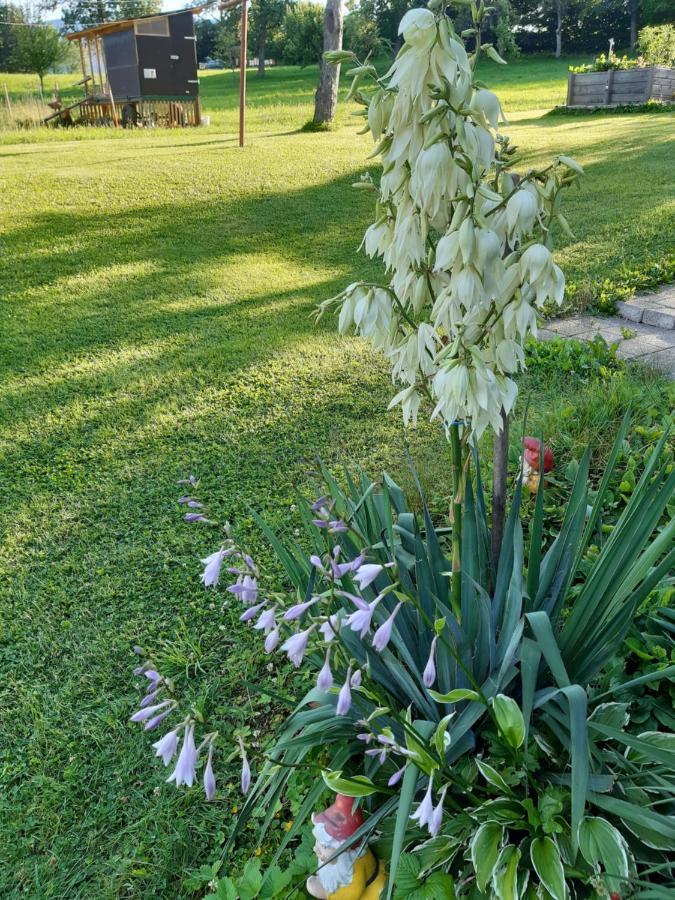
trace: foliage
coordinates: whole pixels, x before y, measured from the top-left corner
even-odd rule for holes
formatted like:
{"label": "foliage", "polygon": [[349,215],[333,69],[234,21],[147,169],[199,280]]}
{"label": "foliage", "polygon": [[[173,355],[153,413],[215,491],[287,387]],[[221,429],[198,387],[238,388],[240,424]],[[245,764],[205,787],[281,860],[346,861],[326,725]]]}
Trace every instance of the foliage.
{"label": "foliage", "polygon": [[69,50],[67,43],[63,40],[55,27],[37,21],[20,26],[17,30],[17,51],[18,63],[23,70],[36,73],[40,81],[41,89],[44,85],[44,78],[49,70],[63,61],[67,58]]}
{"label": "foliage", "polygon": [[371,57],[376,58],[390,51],[391,47],[378,31],[377,24],[364,13],[361,5],[350,11],[344,21],[344,38],[343,45],[345,49],[351,51],[357,56],[361,58]]}
{"label": "foliage", "polygon": [[592,64],[577,66],[570,66],[570,71],[575,73],[602,72],[612,70],[626,70],[635,68],[645,64],[642,60],[634,59],[630,58],[625,55],[620,57],[611,52],[606,55],[603,53],[598,56]]}
{"label": "foliage", "polygon": [[[345,472],[346,490],[321,466],[322,503],[348,530],[336,529],[333,537],[311,521],[319,506],[297,498],[308,541],[317,553],[346,562],[335,582],[327,579],[294,540],[281,540],[259,519],[295,590],[285,602],[275,593],[277,616],[300,598],[316,597],[303,613],[283,616],[313,630],[334,615],[336,639],[329,644],[335,691],[312,690],[284,725],[229,840],[234,840],[256,809],[267,810],[263,835],[281,793],[296,769],[321,766],[329,786],[359,798],[372,812],[361,833],[378,834],[378,852],[390,859],[398,896],[437,896],[443,879],[462,896],[469,895],[473,884],[495,896],[517,896],[510,882],[539,883],[563,899],[568,888],[625,892],[645,874],[658,885],[672,878],[667,852],[675,843],[671,795],[672,736],[653,737],[637,723],[630,729],[632,691],[674,676],[673,667],[651,670],[634,685],[623,679],[606,689],[601,680],[621,645],[637,608],[673,567],[675,519],[671,518],[650,545],[649,539],[672,495],[675,473],[661,464],[666,435],[656,444],[612,533],[600,548],[592,547],[629,422],[625,418],[605,478],[592,496],[587,489],[588,453],[579,465],[561,528],[551,541],[544,536],[544,483],[542,479],[527,546],[522,539],[518,485],[501,557],[495,568],[489,556],[489,531],[478,473],[466,487],[462,610],[452,610],[444,530],[434,526],[425,507],[422,525],[409,510],[401,490],[386,476],[379,484]],[[312,787],[272,862],[298,832],[323,793],[320,781]],[[373,624],[360,633],[352,612],[355,592],[374,607]],[[431,795],[433,779],[442,816],[424,833],[425,818],[414,824]],[[394,609],[395,619],[386,649],[373,648],[363,635],[389,622]],[[352,681],[351,708],[335,709],[337,686]],[[365,584],[357,569],[364,545],[376,578]],[[306,653],[315,672],[322,666],[321,640],[312,639]],[[394,792],[388,787],[402,764],[406,774]],[[657,813],[645,804],[647,796],[659,801]],[[433,677],[426,679],[430,659],[435,661]]]}
{"label": "foliage", "polygon": [[309,2],[300,2],[289,7],[283,20],[278,41],[281,53],[275,54],[284,64],[304,66],[315,64],[320,60],[323,46],[323,11],[317,4]]}
{"label": "foliage", "polygon": [[267,41],[272,38],[281,25],[289,5],[288,0],[251,0],[249,19],[248,44],[249,54],[258,57],[258,74],[262,76],[265,72],[265,60],[267,53]]}
{"label": "foliage", "polygon": [[[5,495],[0,553],[0,782],[0,895],[36,897],[182,897],[185,873],[220,854],[239,804],[236,765],[220,759],[218,798],[208,805],[201,794],[166,790],[162,764],[149,765],[147,739],[125,722],[134,699],[128,681],[132,644],[142,640],[185,688],[197,669],[209,683],[214,713],[252,727],[252,759],[261,759],[285,708],[253,689],[262,685],[282,696],[301,696],[308,687],[305,674],[284,666],[269,672],[255,632],[238,627],[235,607],[204,591],[193,576],[198,555],[210,552],[211,531],[186,532],[172,505],[175,479],[187,468],[197,469],[206,492],[273,577],[273,562],[250,517],[252,502],[276,528],[302,528],[294,504],[293,483],[310,490],[298,447],[310,458],[320,452],[335,470],[342,455],[369,471],[387,470],[413,495],[397,414],[374,418],[371,409],[385,404],[391,387],[385,365],[360,341],[336,338],[332,322],[317,330],[309,318],[313,305],[355,276],[354,252],[370,212],[369,198],[347,188],[363,167],[364,139],[353,135],[352,104],[340,104],[338,127],[325,137],[295,131],[310,115],[318,70],[277,67],[264,79],[251,78],[246,166],[236,146],[238,74],[200,72],[204,110],[212,115],[213,129],[123,132],[101,129],[0,134],[1,430]],[[656,185],[668,185],[670,124],[665,116],[621,116],[583,121],[541,117],[541,110],[564,100],[567,61],[522,58],[512,66],[481,63],[480,76],[504,97],[506,112],[529,111],[509,127],[531,166],[564,149],[593,175],[567,199],[567,213],[579,236],[560,252],[569,280],[598,284],[623,262],[635,267],[667,252],[673,230]],[[592,471],[601,471],[625,405],[634,401],[637,425],[652,406],[662,419],[675,404],[671,386],[656,375],[629,367],[610,381],[579,380],[550,361],[535,386],[533,370],[520,375],[519,417],[531,393],[528,430],[552,442],[562,471],[590,440],[597,446]],[[442,436],[423,424],[406,438],[435,515],[444,515],[451,486]],[[265,841],[257,840],[258,817],[243,834],[231,870],[238,873],[257,851],[269,862],[316,773],[298,772]],[[38,88],[35,75],[4,75],[12,100]],[[63,98],[82,96],[71,75],[56,75]],[[518,458],[519,430],[514,428],[512,459]]]}
{"label": "foliage", "polygon": [[658,26],[648,26],[640,30],[638,42],[638,46],[641,53],[648,65],[675,67],[675,24],[665,24]]}
{"label": "foliage", "polygon": [[17,24],[25,21],[24,11],[18,4],[4,3],[0,5],[0,71],[15,71],[18,64],[17,41]]}
{"label": "foliage", "polygon": [[116,20],[157,13],[161,11],[161,0],[67,0],[61,6],[64,29],[68,31],[75,31],[84,27]]}

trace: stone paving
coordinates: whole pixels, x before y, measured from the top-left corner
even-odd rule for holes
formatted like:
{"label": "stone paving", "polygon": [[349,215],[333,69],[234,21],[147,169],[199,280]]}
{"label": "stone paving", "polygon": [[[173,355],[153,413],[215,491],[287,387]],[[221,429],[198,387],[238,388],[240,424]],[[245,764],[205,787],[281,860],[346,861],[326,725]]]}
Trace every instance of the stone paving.
{"label": "stone paving", "polygon": [[675,380],[675,286],[669,286],[654,294],[637,296],[626,303],[618,303],[620,316],[608,317],[597,317],[583,314],[547,322],[546,327],[539,332],[540,338],[547,339],[557,336],[568,337],[580,340],[592,340],[598,333],[609,343],[620,342],[617,352],[619,357],[658,368]]}

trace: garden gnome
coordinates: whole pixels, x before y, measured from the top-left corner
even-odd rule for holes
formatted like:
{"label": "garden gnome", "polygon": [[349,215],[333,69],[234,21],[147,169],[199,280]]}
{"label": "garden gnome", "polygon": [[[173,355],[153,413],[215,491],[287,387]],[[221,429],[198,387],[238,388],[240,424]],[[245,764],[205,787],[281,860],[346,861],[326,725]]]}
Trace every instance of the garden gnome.
{"label": "garden gnome", "polygon": [[363,816],[359,808],[353,812],[354,798],[338,794],[333,805],[321,813],[313,815],[313,834],[316,840],[314,849],[320,865],[317,874],[308,879],[306,886],[310,896],[324,900],[379,900],[386,881],[386,875],[382,864],[368,847],[360,848],[358,842],[345,850],[329,862],[337,850],[363,823]]}
{"label": "garden gnome", "polygon": [[[525,437],[523,440],[523,477],[529,488],[533,492],[537,490],[541,474],[539,470],[542,454],[542,445],[540,440],[532,437]],[[544,474],[550,473],[554,466],[554,454],[547,445],[543,445],[543,470]]]}

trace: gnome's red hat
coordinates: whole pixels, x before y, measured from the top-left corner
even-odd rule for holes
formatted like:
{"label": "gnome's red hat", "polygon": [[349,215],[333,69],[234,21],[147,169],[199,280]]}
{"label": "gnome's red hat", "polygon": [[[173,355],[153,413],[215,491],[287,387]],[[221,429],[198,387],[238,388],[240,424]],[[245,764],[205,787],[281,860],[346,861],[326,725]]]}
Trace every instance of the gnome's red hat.
{"label": "gnome's red hat", "polygon": [[[531,469],[538,472],[539,471],[541,450],[542,446],[541,441],[536,438],[527,436],[523,440],[524,452],[524,456]],[[554,456],[552,450],[546,445],[543,446],[543,467],[544,473],[550,472],[554,466]]]}
{"label": "gnome's red hat", "polygon": [[313,823],[322,824],[331,838],[342,842],[354,834],[363,823],[363,815],[360,809],[352,812],[355,798],[337,794],[335,801],[329,808],[313,817]]}

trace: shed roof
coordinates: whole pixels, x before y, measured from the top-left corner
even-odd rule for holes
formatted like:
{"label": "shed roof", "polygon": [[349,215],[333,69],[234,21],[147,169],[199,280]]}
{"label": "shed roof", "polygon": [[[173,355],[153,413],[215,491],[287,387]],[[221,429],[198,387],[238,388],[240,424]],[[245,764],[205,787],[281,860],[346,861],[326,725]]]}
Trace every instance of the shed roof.
{"label": "shed roof", "polygon": [[133,25],[138,21],[156,18],[167,17],[187,13],[197,14],[213,4],[215,0],[208,0],[198,6],[173,11],[164,13],[153,13],[135,17],[113,21],[91,26],[76,32],[68,33],[64,35],[68,40],[76,40],[86,37],[108,33],[125,29]]}

